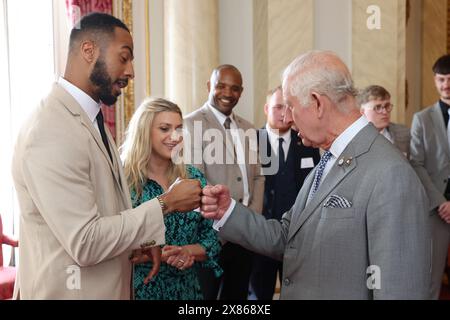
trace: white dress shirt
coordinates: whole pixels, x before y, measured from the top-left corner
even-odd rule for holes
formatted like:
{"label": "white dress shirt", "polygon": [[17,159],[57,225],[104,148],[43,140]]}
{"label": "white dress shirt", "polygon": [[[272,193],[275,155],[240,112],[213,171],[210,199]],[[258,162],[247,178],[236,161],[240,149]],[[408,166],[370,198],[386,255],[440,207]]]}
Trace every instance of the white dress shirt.
{"label": "white dress shirt", "polygon": [[394,143],[393,137],[392,136],[388,130],[387,128],[384,128],[380,133],[387,139],[392,143]]}
{"label": "white dress shirt", "polygon": [[[342,153],[348,145],[359,132],[369,123],[367,119],[363,116],[362,116],[357,120],[339,135],[334,141],[331,146],[329,150],[331,152],[332,156],[326,165],[321,179],[321,184],[324,183],[326,176],[329,172],[333,166],[336,160],[340,157]],[[221,220],[215,220],[213,224],[213,228],[218,231],[225,224],[234,208],[236,204],[235,200],[232,199],[230,206],[224,215]],[[308,202],[310,198],[308,194]],[[319,187],[320,190],[320,184]]]}
{"label": "white dress shirt", "polygon": [[[244,192],[243,199],[242,203],[246,206],[248,206],[250,196],[249,191],[249,186],[247,173],[246,168],[245,159],[245,155],[242,142],[239,135],[238,130],[239,129],[234,119],[234,115],[233,113],[229,116],[231,120],[230,127],[230,132],[232,136],[234,141],[236,141],[235,149],[239,167],[242,175],[243,188]],[[208,104],[208,106],[218,121],[222,126],[225,131],[224,123],[227,117],[227,116],[222,113],[215,108]]]}
{"label": "white dress shirt", "polygon": [[94,126],[98,131],[100,133],[98,126],[96,117],[100,110],[100,103],[98,103],[94,100],[87,94],[83,91],[71,83],[66,80],[61,76],[58,80],[58,84],[64,88],[78,103],[86,113],[88,117],[92,122]]}

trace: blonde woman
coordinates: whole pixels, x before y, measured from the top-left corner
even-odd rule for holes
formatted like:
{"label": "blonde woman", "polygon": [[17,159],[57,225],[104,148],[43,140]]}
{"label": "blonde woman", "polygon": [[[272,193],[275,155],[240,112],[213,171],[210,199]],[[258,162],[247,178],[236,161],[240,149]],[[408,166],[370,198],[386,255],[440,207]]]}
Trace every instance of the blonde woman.
{"label": "blonde woman", "polygon": [[[203,187],[207,184],[203,174],[193,166],[181,164],[174,164],[172,156],[182,147],[182,134],[183,126],[182,113],[177,105],[164,99],[156,98],[148,98],[140,105],[131,119],[124,144],[121,148],[121,152],[125,173],[129,184],[133,206],[137,206],[164,193],[177,178],[183,178],[198,179]],[[135,264],[133,281],[135,298],[139,300],[198,300],[203,299],[199,282],[196,271],[197,266],[212,268],[218,277],[222,272],[217,262],[220,246],[216,233],[212,228],[212,223],[202,217],[199,212],[192,211],[188,213],[172,213],[164,216],[164,220],[166,228],[166,244],[162,249],[162,262],[159,273],[148,282],[144,281],[152,267],[152,262]]]}

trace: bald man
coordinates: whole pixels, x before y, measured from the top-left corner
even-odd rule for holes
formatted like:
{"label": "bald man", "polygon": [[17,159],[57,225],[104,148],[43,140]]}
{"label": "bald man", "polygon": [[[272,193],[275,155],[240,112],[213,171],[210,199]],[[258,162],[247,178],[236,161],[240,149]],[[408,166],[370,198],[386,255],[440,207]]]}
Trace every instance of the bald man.
{"label": "bald man", "polygon": [[[258,159],[257,132],[252,124],[233,112],[243,92],[243,82],[241,73],[237,68],[231,65],[221,65],[212,72],[210,80],[207,84],[209,94],[207,102],[199,109],[186,116],[185,121],[185,126],[193,139],[200,137],[200,141],[192,141],[190,148],[192,163],[202,171],[210,184],[224,184],[230,187],[235,198],[240,203],[256,212],[261,213],[262,209],[264,186],[264,176],[262,176]],[[204,296],[208,299],[217,299],[219,287],[220,287],[219,299],[247,300],[249,280],[252,262],[252,253],[238,244],[228,242],[223,244],[219,262],[224,271],[220,283],[212,276],[207,274],[207,270],[202,270],[199,274],[204,289]],[[205,135],[216,137],[211,140],[201,138]],[[215,149],[212,153],[211,148]]]}

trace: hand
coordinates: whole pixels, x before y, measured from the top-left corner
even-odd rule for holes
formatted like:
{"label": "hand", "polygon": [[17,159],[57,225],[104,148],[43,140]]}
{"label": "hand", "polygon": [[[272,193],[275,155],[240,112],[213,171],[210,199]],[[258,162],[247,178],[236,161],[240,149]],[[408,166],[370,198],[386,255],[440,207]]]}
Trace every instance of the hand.
{"label": "hand", "polygon": [[231,203],[231,198],[230,193],[228,187],[221,185],[214,186],[206,186],[203,190],[203,195],[201,201],[202,202],[201,211],[204,218],[211,219],[220,220],[228,209]]}
{"label": "hand", "polygon": [[201,196],[202,191],[200,181],[195,179],[177,179],[161,197],[161,199],[167,204],[167,209],[164,213],[172,212],[176,211],[183,212],[193,211],[191,210],[198,208],[200,204]]}
{"label": "hand", "polygon": [[161,261],[161,248],[158,246],[154,247],[147,249],[142,249],[134,250],[130,259],[131,262],[137,264],[152,261],[152,268],[147,276],[144,280],[144,284],[148,284],[149,281],[159,272]]}
{"label": "hand", "polygon": [[450,201],[446,201],[439,206],[438,211],[439,216],[448,224],[450,224]]}
{"label": "hand", "polygon": [[192,253],[187,246],[180,246],[166,245],[163,249],[162,257],[163,261],[172,266],[180,270],[184,270],[189,268],[193,265],[195,261],[195,257]]}

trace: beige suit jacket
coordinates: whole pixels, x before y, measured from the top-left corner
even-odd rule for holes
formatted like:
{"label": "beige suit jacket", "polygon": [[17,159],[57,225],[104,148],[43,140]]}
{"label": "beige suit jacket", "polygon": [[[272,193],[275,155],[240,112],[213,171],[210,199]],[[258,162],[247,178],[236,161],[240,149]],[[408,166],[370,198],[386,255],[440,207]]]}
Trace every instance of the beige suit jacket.
{"label": "beige suit jacket", "polygon": [[[201,141],[192,141],[197,137],[199,132],[193,132],[201,127],[201,135],[204,136],[208,129],[213,129],[212,133],[216,132],[220,132],[222,137],[226,136],[224,129],[206,103],[204,106],[186,116],[184,120],[185,126],[189,132],[191,140],[189,145],[187,144],[190,154],[189,158],[194,161],[193,165],[197,167],[204,173],[207,180],[210,184],[222,184],[227,185],[230,189],[232,197],[238,202],[242,202],[244,192],[241,171],[238,164],[226,164],[226,153],[234,152],[230,148],[226,148],[221,163],[207,163],[203,155],[211,150],[211,141],[200,137]],[[246,168],[250,194],[248,206],[255,212],[262,213],[262,208],[264,188],[264,177],[261,173],[257,147],[257,142],[253,140],[254,144],[245,142]],[[256,140],[256,130],[252,124],[235,114],[234,118],[238,127],[246,131],[250,129],[255,129],[254,134]],[[257,163],[251,163],[248,159],[254,159]],[[194,158],[197,154],[200,161]],[[197,129],[194,128],[196,122]],[[223,142],[224,147],[226,142]]]}
{"label": "beige suit jacket", "polygon": [[111,162],[100,135],[84,111],[72,96],[56,83],[51,92],[41,103],[20,131],[14,153],[12,171],[20,208],[20,239],[18,277],[16,281],[15,296],[24,299],[130,299],[132,268],[128,258],[132,250],[143,245],[163,245],[165,230],[162,213],[157,200],[150,201],[132,210],[130,197],[117,149],[108,131],[108,137],[113,157]]}

